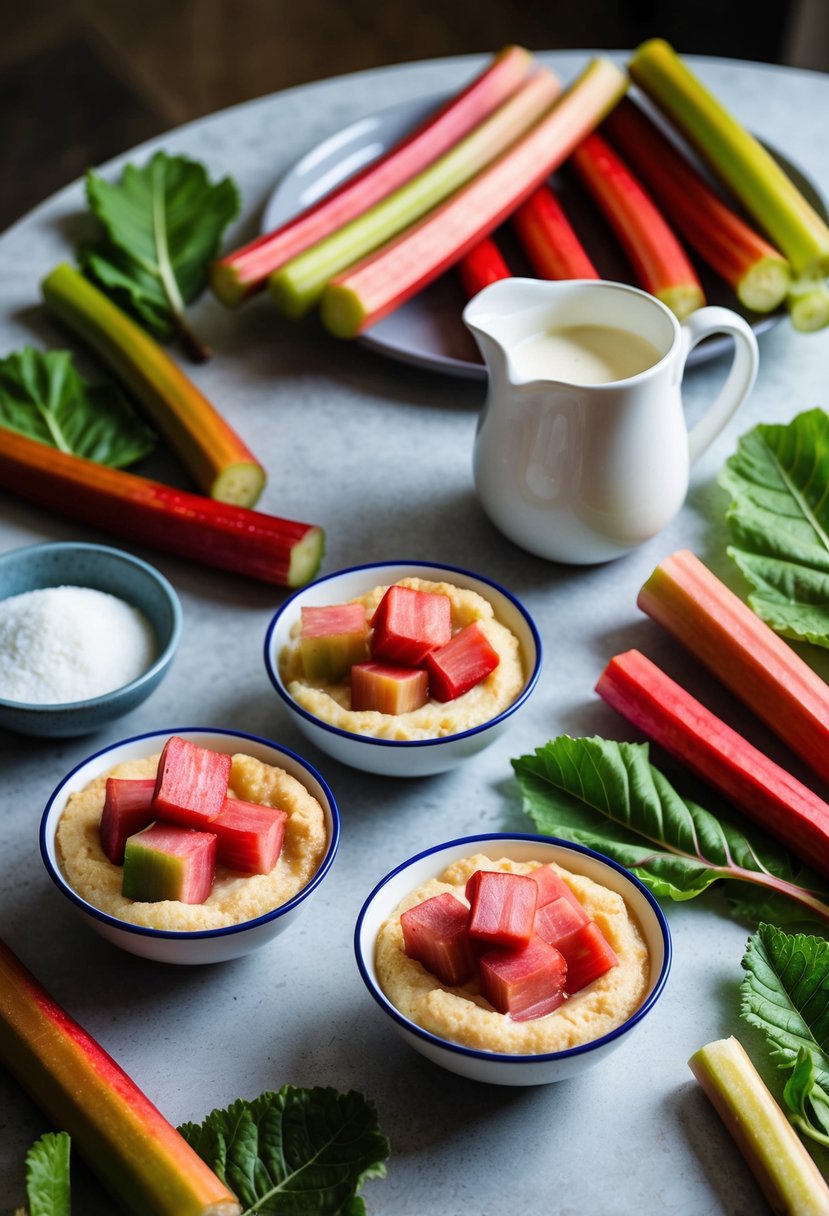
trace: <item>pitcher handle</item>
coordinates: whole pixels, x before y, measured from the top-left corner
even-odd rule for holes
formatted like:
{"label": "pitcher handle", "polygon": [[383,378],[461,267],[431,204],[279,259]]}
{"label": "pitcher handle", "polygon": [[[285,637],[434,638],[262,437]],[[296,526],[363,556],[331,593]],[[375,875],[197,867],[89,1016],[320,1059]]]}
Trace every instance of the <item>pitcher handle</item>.
{"label": "pitcher handle", "polygon": [[707,306],[695,311],[683,320],[680,327],[683,338],[683,367],[691,350],[707,336],[723,333],[734,337],[734,351],[731,368],[721,391],[702,418],[691,428],[688,438],[690,464],[694,463],[710,445],[748,396],[756,378],[759,364],[759,351],[755,334],[743,317],[728,308],[717,306]]}

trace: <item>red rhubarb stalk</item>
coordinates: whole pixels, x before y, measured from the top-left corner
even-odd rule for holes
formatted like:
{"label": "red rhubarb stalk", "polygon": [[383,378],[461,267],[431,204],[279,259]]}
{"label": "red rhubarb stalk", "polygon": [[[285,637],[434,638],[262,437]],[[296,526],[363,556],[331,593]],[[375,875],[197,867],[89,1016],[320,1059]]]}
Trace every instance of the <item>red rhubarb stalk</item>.
{"label": "red rhubarb stalk", "polygon": [[517,209],[512,217],[511,223],[534,272],[539,277],[552,280],[571,279],[595,279],[600,277],[553,190],[546,182],[537,188]]}
{"label": "red rhubarb stalk", "polygon": [[265,286],[267,278],[285,262],[357,216],[411,178],[453,146],[506,100],[529,74],[533,63],[530,53],[519,46],[508,46],[464,89],[450,99],[389,150],[283,225],[213,263],[210,282],[216,295],[227,305],[234,306]]}
{"label": "red rhubarb stalk", "polygon": [[657,744],[718,790],[742,812],[780,840],[808,865],[829,877],[829,805],[707,709],[642,654],[635,649],[613,657],[595,686],[602,698]]}
{"label": "red rhubarb stalk", "polygon": [[637,600],[640,608],[670,632],[779,735],[825,782],[829,783],[829,687],[805,661],[689,550],[680,550],[662,561],[642,587]]}
{"label": "red rhubarb stalk", "polygon": [[218,500],[250,507],[257,501],[265,484],[265,472],[246,445],[172,358],[150,335],[71,265],[61,264],[43,280],[42,291],[48,308],[101,358],[161,431],[192,476],[200,490]]}
{"label": "red rhubarb stalk", "polygon": [[142,1216],[238,1216],[242,1209],[236,1198],[104,1049],[53,1000],[5,943],[0,942],[0,1060],[58,1129],[66,1131],[89,1166],[118,1203],[118,1208]]}
{"label": "red rhubarb stalk", "polygon": [[277,585],[298,586],[312,579],[320,567],[324,537],[320,528],[220,502],[59,451],[7,429],[0,444],[0,488],[33,503],[131,542]]}
{"label": "red rhubarb stalk", "polygon": [[511,272],[495,239],[491,237],[486,237],[466,253],[459,262],[457,269],[463,291],[469,300],[480,291],[492,283],[511,276]]}
{"label": "red rhubarb stalk", "polygon": [[522,201],[550,175],[620,99],[628,85],[627,77],[609,60],[597,59],[569,86],[550,110],[528,131],[495,160],[420,221],[330,282],[322,298],[322,320],[329,330],[339,337],[354,337],[397,308],[460,259],[464,254],[508,217]]}
{"label": "red rhubarb stalk", "polygon": [[785,257],[728,205],[715,191],[679,149],[634,102],[626,98],[607,119],[603,127],[614,145],[630,165],[679,233],[703,260],[730,285],[743,306],[758,312],[772,311],[785,301],[791,282],[791,269]]}
{"label": "red rhubarb stalk", "polygon": [[661,300],[681,319],[705,303],[704,293],[697,274],[682,246],[651,198],[603,137],[593,132],[574,151],[571,161],[579,177],[597,204],[615,233],[633,268],[640,286]]}

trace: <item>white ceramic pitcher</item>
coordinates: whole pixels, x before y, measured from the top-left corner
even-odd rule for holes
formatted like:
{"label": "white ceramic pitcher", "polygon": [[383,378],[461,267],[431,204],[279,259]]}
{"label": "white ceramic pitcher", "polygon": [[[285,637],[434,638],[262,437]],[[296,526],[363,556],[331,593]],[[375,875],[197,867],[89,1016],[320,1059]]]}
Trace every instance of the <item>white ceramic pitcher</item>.
{"label": "white ceramic pitcher", "polygon": [[[651,294],[627,285],[600,280],[553,281],[510,278],[489,285],[468,303],[462,317],[476,339],[489,373],[488,395],[479,420],[474,449],[474,480],[481,503],[494,524],[515,543],[544,558],[577,564],[601,562],[618,557],[659,532],[679,510],[687,493],[690,465],[702,454],[747,397],[756,377],[759,359],[755,335],[743,317],[723,307],[703,307],[679,323],[673,313]],[[643,370],[604,382],[576,383],[556,375],[557,364],[541,377],[525,357],[528,341],[586,325],[593,336],[606,330],[623,331],[623,345],[648,344],[653,358]],[[681,386],[687,355],[696,344],[715,333],[734,337],[734,358],[723,388],[689,433],[683,411]]]}

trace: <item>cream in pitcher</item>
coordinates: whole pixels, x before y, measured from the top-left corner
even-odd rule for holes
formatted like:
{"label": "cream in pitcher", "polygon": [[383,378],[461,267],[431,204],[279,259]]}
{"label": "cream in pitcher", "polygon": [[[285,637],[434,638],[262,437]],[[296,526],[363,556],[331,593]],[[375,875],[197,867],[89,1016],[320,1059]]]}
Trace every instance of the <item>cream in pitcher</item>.
{"label": "cream in pitcher", "polygon": [[[667,307],[648,293],[627,285],[598,280],[552,281],[506,278],[487,287],[467,305],[463,318],[477,340],[489,372],[489,387],[474,443],[474,478],[480,501],[493,522],[513,541],[541,557],[578,564],[606,561],[621,555],[661,530],[679,510],[687,492],[690,465],[705,450],[749,394],[758,370],[758,346],[750,326],[737,314],[722,307],[702,307],[680,324]],[[688,352],[704,337],[724,333],[734,337],[734,357],[724,387],[689,433],[682,408],[681,383]]]}

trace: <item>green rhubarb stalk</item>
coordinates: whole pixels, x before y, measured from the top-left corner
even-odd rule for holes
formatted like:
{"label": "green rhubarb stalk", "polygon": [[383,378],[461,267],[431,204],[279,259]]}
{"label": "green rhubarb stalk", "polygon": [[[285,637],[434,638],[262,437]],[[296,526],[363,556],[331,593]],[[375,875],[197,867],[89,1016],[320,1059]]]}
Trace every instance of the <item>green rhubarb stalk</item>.
{"label": "green rhubarb stalk", "polygon": [[829,273],[829,227],[771,155],[713,95],[665,40],[652,38],[637,49],[628,65],[631,78],[675,124],[716,174],[725,183],[790,262],[796,276],[821,277]]}
{"label": "green rhubarb stalk", "polygon": [[247,507],[255,505],[265,484],[266,473],[242,440],[160,345],[102,292],[71,265],[63,263],[54,269],[42,282],[43,295],[49,309],[102,359],[109,369],[142,406],[182,460],[199,488],[206,494],[219,501]]}
{"label": "green rhubarb stalk", "polygon": [[732,1036],[706,1044],[690,1057],[689,1066],[737,1145],[774,1212],[794,1216],[827,1216],[829,1212],[829,1189],[819,1170],[737,1039]]}
{"label": "green rhubarb stalk", "polygon": [[799,655],[689,550],[680,550],[667,557],[655,569],[638,593],[638,606],[679,640],[823,778],[829,783],[829,687]]}
{"label": "green rhubarb stalk", "polygon": [[809,277],[796,280],[791,284],[786,300],[786,305],[793,327],[800,332],[814,332],[829,325],[829,288],[823,280]]}
{"label": "green rhubarb stalk", "polygon": [[448,150],[498,107],[529,75],[534,65],[530,52],[512,44],[493,57],[486,67],[464,88],[379,157],[274,230],[214,262],[211,267],[211,285],[216,295],[227,305],[234,306],[265,286],[268,276],[293,257],[349,221],[400,186]]}
{"label": "green rhubarb stalk", "polygon": [[335,336],[350,338],[364,331],[456,263],[479,241],[492,232],[558,167],[622,97],[628,86],[628,77],[606,58],[594,59],[539,121],[473,178],[415,224],[332,280],[324,292],[321,309],[322,321]]}
{"label": "green rhubarb stalk", "polygon": [[242,1208],[233,1194],[102,1047],[51,998],[5,943],[0,940],[0,1060],[58,1129],[66,1131],[91,1169],[124,1209],[140,1216],[238,1216]]}
{"label": "green rhubarb stalk", "polygon": [[561,91],[561,86],[551,72],[540,67],[515,92],[469,134],[427,167],[360,215],[287,262],[269,278],[269,288],[277,304],[286,315],[298,317],[307,313],[319,299],[329,279],[418,219],[461,186],[525,132],[550,106]]}

